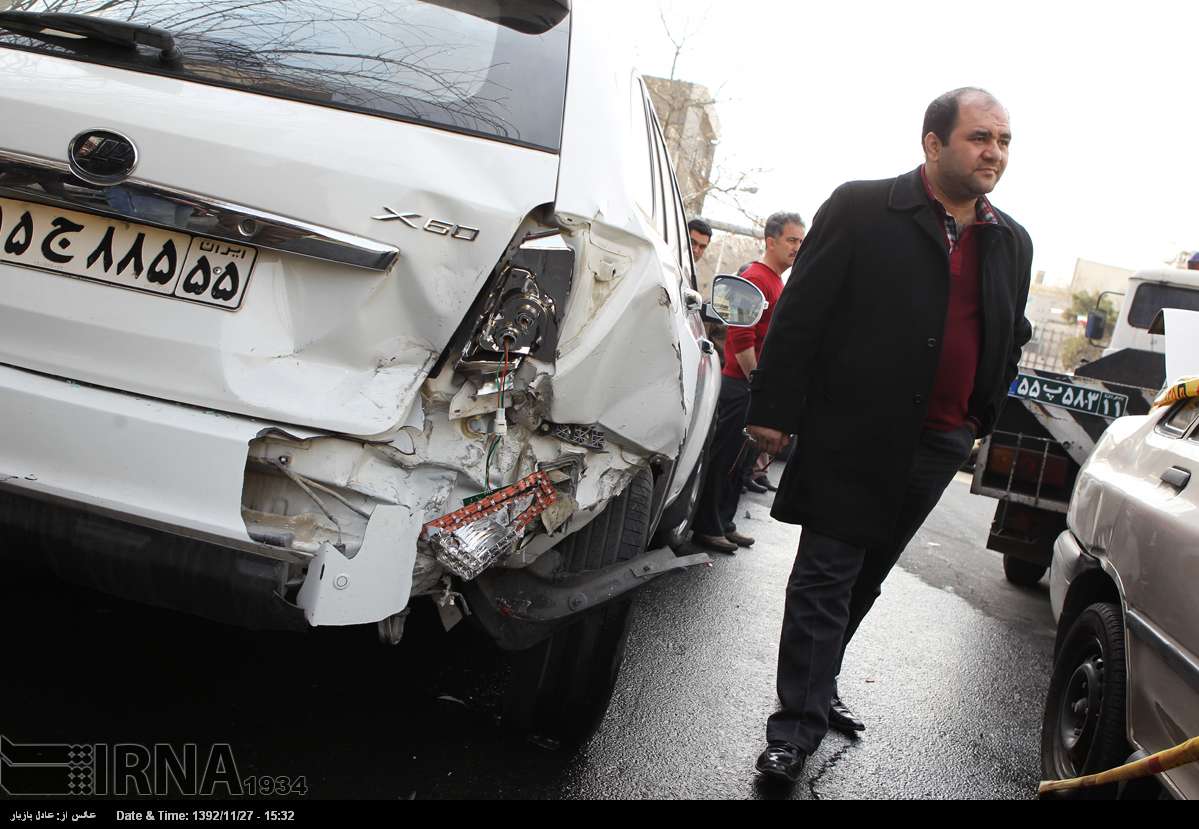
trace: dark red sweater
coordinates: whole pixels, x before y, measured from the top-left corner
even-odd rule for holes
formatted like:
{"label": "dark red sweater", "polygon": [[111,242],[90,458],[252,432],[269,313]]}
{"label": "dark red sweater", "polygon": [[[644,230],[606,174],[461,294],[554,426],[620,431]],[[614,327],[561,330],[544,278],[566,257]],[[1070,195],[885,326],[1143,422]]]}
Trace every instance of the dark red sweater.
{"label": "dark red sweater", "polygon": [[996,222],[993,211],[985,197],[979,200],[977,210],[978,222],[964,227],[957,234],[948,224],[953,221],[933,194],[925,177],[925,188],[932,207],[945,229],[950,265],[948,304],[939,360],[925,422],[927,428],[938,431],[954,431],[969,422],[968,408],[974,385],[982,343],[982,309],[981,305],[979,243],[981,224]]}

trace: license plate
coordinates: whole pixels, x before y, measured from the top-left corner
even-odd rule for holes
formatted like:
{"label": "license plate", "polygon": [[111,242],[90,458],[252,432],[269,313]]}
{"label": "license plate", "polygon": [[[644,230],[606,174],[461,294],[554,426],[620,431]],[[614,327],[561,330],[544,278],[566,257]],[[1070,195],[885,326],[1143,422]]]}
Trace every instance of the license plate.
{"label": "license plate", "polygon": [[1009,390],[1009,396],[1037,401],[1044,404],[1109,418],[1122,417],[1126,412],[1129,398],[1125,395],[1107,392],[1090,387],[1020,373],[1013,382]]}
{"label": "license plate", "polygon": [[[0,262],[234,311],[239,308],[259,251],[254,247],[142,225],[96,215],[0,197]],[[167,210],[187,209],[166,205]]]}

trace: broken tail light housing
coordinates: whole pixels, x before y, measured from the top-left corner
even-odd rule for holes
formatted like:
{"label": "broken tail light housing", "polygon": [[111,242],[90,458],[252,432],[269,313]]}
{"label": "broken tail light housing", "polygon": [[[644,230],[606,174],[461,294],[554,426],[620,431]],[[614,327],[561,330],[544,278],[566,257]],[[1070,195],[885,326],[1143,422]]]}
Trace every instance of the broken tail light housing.
{"label": "broken tail light housing", "polygon": [[494,373],[495,366],[502,363],[505,348],[510,357],[528,356],[549,362],[555,359],[559,338],[559,331],[572,285],[575,259],[574,251],[565,245],[560,236],[523,243],[504,267],[494,290],[488,295],[472,336],[462,352],[459,369],[476,369]]}
{"label": "broken tail light housing", "polygon": [[532,522],[558,500],[558,492],[545,471],[538,471],[512,485],[477,498],[460,509],[426,524],[421,536],[434,551],[436,559],[454,574],[465,580],[472,580],[493,565],[512,553]]}

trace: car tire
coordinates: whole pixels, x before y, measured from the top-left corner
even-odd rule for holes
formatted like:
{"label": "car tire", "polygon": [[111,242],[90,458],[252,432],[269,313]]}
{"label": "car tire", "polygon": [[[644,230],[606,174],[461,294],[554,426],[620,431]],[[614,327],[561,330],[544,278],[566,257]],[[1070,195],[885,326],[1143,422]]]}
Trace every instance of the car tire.
{"label": "car tire", "polygon": [[514,655],[513,674],[504,703],[504,722],[520,732],[573,745],[583,742],[595,731],[607,710],[624,657],[633,600],[625,598],[610,602],[585,614],[534,647]]}
{"label": "car tire", "polygon": [[[1129,754],[1125,725],[1126,671],[1123,618],[1119,606],[1111,603],[1095,603],[1086,608],[1070,627],[1058,652],[1047,696],[1041,735],[1041,763],[1043,779],[1066,779],[1096,773],[1122,764]],[[1117,788],[1113,785],[1082,790],[1080,796],[1090,798],[1113,797]]]}
{"label": "car tire", "polygon": [[1003,567],[1006,580],[1014,585],[1022,587],[1031,587],[1037,584],[1045,574],[1048,568],[1010,555],[1003,555]]}
{"label": "car tire", "polygon": [[646,551],[653,499],[653,479],[648,469],[641,469],[624,491],[609,501],[602,513],[580,530],[569,536],[554,548],[561,556],[560,575],[575,575],[601,569],[637,557]]}
{"label": "car tire", "polygon": [[[504,703],[504,722],[516,730],[573,744],[583,741],[593,733],[607,709],[623,660],[633,599],[626,595],[591,609],[574,618],[537,645],[512,655],[512,673]],[[603,513],[560,545],[563,575],[583,573],[635,558],[647,549],[654,482],[648,470],[641,470],[627,488],[607,505]]]}

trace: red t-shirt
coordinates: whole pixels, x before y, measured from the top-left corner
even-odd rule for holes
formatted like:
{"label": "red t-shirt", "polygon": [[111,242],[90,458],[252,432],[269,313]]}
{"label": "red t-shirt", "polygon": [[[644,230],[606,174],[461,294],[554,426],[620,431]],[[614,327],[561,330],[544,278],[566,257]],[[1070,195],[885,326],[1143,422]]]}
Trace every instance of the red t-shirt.
{"label": "red t-shirt", "polygon": [[760,359],[761,351],[773,313],[779,301],[784,286],[780,275],[761,262],[755,262],[740,276],[760,288],[765,297],[768,305],[757,325],[750,327],[728,327],[726,336],[723,375],[743,380],[747,379],[736,359],[736,354],[753,348],[755,356]]}

